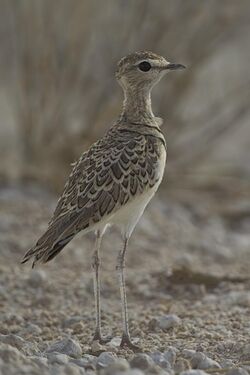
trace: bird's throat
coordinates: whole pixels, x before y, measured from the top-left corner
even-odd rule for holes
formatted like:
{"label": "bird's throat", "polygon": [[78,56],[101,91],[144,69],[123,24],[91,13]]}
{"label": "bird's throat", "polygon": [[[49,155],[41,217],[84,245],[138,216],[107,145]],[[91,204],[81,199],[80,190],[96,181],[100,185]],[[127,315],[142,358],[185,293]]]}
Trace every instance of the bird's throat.
{"label": "bird's throat", "polygon": [[141,123],[148,124],[152,125],[156,120],[156,118],[153,113],[151,103],[151,91],[144,89],[134,89],[136,88],[131,89],[125,88],[124,93],[123,110],[121,116],[121,118],[127,122],[136,123]]}

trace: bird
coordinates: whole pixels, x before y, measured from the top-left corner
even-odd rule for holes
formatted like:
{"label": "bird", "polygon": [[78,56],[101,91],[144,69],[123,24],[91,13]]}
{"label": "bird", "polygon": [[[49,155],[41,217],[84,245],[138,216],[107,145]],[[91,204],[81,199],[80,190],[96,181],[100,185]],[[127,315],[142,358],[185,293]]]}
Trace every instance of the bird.
{"label": "bird", "polygon": [[134,344],[130,336],[125,281],[125,257],[130,237],[145,208],[157,190],[163,178],[166,160],[166,142],[161,127],[163,120],[153,114],[151,102],[151,90],[161,79],[168,72],[185,68],[182,64],[171,63],[161,56],[150,51],[138,51],[125,56],[118,62],[115,76],[124,93],[123,105],[120,115],[103,137],[95,142],[74,164],[61,196],[46,230],[33,247],[27,251],[22,260],[22,264],[33,258],[32,268],[38,263],[44,263],[48,262],[58,255],[67,244],[80,232],[84,234],[94,231],[95,239],[91,265],[93,273],[96,323],[93,339],[101,344],[108,342],[111,338],[102,335],[101,326],[100,281],[99,273],[100,265],[100,251],[102,238],[108,226],[113,225],[118,226],[124,244],[118,252],[116,268],[118,275],[121,299],[122,319],[122,333],[120,347],[128,347],[134,351],[138,351],[138,346]]}

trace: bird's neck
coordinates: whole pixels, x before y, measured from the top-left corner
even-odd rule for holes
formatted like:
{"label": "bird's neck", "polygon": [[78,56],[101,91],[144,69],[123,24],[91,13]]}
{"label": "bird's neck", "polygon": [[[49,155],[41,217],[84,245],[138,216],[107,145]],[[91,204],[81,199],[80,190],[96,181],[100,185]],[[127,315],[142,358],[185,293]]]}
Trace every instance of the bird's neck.
{"label": "bird's neck", "polygon": [[157,124],[156,118],[153,113],[151,103],[151,90],[138,88],[125,88],[124,91],[124,95],[123,108],[121,116],[121,119],[127,122],[142,124],[148,124],[152,125]]}

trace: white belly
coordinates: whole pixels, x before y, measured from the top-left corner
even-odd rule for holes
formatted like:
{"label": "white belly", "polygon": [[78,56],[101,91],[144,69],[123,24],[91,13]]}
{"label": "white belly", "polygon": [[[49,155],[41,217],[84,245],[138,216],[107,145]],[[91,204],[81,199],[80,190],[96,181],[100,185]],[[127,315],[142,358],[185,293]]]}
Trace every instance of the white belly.
{"label": "white belly", "polygon": [[138,221],[142,215],[147,205],[154,195],[158,188],[162,180],[164,172],[166,160],[166,152],[164,147],[162,145],[162,157],[160,158],[157,172],[158,176],[158,181],[153,187],[149,189],[143,194],[135,198],[134,200],[127,204],[114,214],[110,219],[109,224],[118,226],[120,229],[123,235],[130,236],[132,232]]}

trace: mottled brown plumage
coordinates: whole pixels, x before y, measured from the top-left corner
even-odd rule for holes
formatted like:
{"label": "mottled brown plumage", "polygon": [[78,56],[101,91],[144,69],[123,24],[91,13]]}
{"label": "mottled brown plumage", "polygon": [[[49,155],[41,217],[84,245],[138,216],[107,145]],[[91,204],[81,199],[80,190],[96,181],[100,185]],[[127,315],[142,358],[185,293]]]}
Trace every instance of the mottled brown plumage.
{"label": "mottled brown plumage", "polygon": [[124,258],[128,240],[139,218],[160,184],[163,174],[166,157],[166,145],[164,137],[159,127],[162,120],[154,116],[152,111],[150,93],[152,88],[169,69],[176,69],[184,66],[169,63],[162,57],[150,52],[143,51],[129,55],[121,60],[118,64],[116,75],[117,80],[124,90],[124,97],[123,109],[120,117],[103,138],[94,143],[81,157],[74,165],[61,197],[46,231],[37,242],[24,256],[23,263],[33,257],[33,266],[38,262],[48,262],[56,256],[78,232],[95,231],[97,237],[93,259],[96,309],[96,329],[94,338],[102,342],[100,319],[99,254],[101,239],[107,225],[116,224],[120,228],[124,241],[124,248],[119,252],[117,267],[119,275],[122,301],[123,321],[123,335],[121,345],[127,345],[136,350],[130,339],[128,325],[124,273]]}
{"label": "mottled brown plumage", "polygon": [[128,202],[133,201],[137,195],[141,195],[148,189],[152,188],[160,178],[156,173],[161,146],[166,144],[160,129],[140,125],[126,124],[121,120],[111,128],[104,137],[92,145],[90,149],[76,162],[63,191],[47,230],[32,249],[27,252],[23,260],[24,262],[34,255],[34,264],[38,261],[46,262],[54,258],[73,237],[81,230],[92,230],[95,225],[105,218],[113,214]]}

